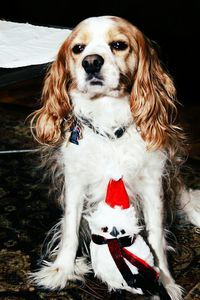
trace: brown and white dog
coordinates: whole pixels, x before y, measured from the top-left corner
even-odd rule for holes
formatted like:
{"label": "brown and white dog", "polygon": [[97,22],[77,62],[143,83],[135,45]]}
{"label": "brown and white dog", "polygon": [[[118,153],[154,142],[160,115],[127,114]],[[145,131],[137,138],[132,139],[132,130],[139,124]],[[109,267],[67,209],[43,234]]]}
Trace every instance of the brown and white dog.
{"label": "brown and white dog", "polygon": [[184,142],[184,134],[176,122],[176,92],[172,80],[163,67],[149,39],[144,36],[138,29],[127,21],[118,17],[110,16],[88,18],[83,21],[73,30],[61,47],[55,60],[52,64],[46,77],[42,97],[42,107],[34,113],[32,122],[36,139],[50,150],[50,154],[55,147],[56,164],[64,174],[63,191],[63,217],[60,229],[60,243],[53,253],[57,255],[53,262],[44,262],[40,270],[31,275],[36,284],[50,289],[63,288],[69,280],[79,278],[89,270],[83,259],[76,259],[78,244],[79,227],[82,214],[94,209],[96,204],[105,199],[106,188],[110,179],[117,179],[122,177],[132,202],[137,202],[138,212],[138,217],[144,221],[148,235],[148,240],[156,255],[159,267],[162,272],[162,280],[172,300],[182,300],[182,290],[174,281],[169,271],[166,256],[167,245],[165,240],[163,215],[167,213],[166,205],[168,201],[179,203],[192,223],[200,227],[200,208],[198,203],[199,191],[186,191],[179,175],[179,168],[182,162],[181,156],[185,147]]}

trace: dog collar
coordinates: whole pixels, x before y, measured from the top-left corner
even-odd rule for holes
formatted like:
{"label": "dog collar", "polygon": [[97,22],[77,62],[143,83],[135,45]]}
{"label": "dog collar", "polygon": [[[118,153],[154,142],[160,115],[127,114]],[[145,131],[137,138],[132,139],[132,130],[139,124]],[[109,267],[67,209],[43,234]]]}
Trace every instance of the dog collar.
{"label": "dog collar", "polygon": [[[99,131],[92,123],[92,121],[81,116],[77,117],[79,118],[75,117],[73,122],[70,128],[71,135],[70,136],[69,141],[74,144],[79,145],[79,141],[82,137],[82,130],[83,126],[87,126],[89,128],[93,130],[93,132],[101,136],[106,137],[112,140],[113,140],[116,138],[121,138],[129,126],[129,125],[121,127],[118,128],[113,131],[114,135],[112,135],[108,133],[105,132],[104,134]],[[67,121],[64,117],[63,122],[67,122]]]}
{"label": "dog collar", "polygon": [[113,139],[122,137],[128,127],[129,126],[126,126],[120,127],[114,130],[114,135],[115,137],[114,137],[111,135],[107,133],[102,134],[92,123],[92,121],[81,116],[80,118],[79,116],[79,121],[84,125],[88,127],[93,130],[96,134],[100,134],[99,135],[108,137],[109,139]]}

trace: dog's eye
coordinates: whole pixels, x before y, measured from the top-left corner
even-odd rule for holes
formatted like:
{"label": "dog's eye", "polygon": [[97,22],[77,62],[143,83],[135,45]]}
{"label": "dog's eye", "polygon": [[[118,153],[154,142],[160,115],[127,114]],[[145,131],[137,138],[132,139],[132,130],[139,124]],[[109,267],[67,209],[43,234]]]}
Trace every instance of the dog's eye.
{"label": "dog's eye", "polygon": [[104,232],[107,232],[108,231],[108,227],[107,226],[100,229]]}
{"label": "dog's eye", "polygon": [[85,45],[83,44],[76,44],[72,49],[73,53],[75,54],[79,54],[80,53],[85,49]]}
{"label": "dog's eye", "polygon": [[115,41],[110,43],[111,50],[123,51],[123,50],[127,49],[128,45],[127,46],[126,42],[122,41]]}
{"label": "dog's eye", "polygon": [[122,229],[121,232],[123,234],[125,234],[126,233],[124,229]]}

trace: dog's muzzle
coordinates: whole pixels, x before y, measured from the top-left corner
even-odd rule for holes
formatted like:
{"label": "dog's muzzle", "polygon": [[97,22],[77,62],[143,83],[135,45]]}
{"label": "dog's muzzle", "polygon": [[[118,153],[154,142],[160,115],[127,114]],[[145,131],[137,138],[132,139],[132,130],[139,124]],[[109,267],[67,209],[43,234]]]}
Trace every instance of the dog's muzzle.
{"label": "dog's muzzle", "polygon": [[88,55],[84,58],[82,62],[82,66],[87,74],[88,75],[87,80],[90,80],[90,84],[93,85],[102,85],[102,78],[100,75],[100,70],[104,63],[104,61],[103,57],[97,54],[91,54],[93,55]]}

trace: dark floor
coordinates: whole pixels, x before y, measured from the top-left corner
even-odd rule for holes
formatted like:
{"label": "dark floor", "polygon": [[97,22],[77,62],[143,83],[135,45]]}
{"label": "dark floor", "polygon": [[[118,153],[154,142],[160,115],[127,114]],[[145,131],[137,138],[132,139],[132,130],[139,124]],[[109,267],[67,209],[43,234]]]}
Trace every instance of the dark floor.
{"label": "dark floor", "polygon": [[[42,244],[47,233],[51,226],[56,223],[61,213],[59,209],[52,201],[48,199],[48,182],[42,182],[42,175],[37,168],[38,162],[38,156],[35,152],[9,153],[5,153],[1,151],[14,150],[32,149],[37,145],[34,145],[30,132],[28,122],[24,122],[26,118],[31,111],[31,108],[12,104],[0,104],[0,176],[0,225],[1,229],[0,234],[0,299],[18,300],[31,299],[35,300],[44,299],[55,300],[69,299],[144,299],[140,297],[136,298],[127,293],[123,295],[115,294],[109,295],[105,286],[94,280],[92,276],[86,281],[86,286],[81,286],[79,283],[71,285],[63,291],[57,292],[50,292],[38,290],[28,284],[26,278],[27,272],[34,269],[40,257],[42,249]],[[195,300],[200,299],[200,271],[199,267],[200,259],[200,230],[192,225],[184,225],[178,217],[176,224],[172,229],[173,233],[172,238],[176,248],[176,253],[172,254],[168,260],[177,283],[184,287],[186,291],[185,300]],[[187,109],[187,116],[185,120],[186,127],[193,125],[195,129],[192,133],[194,140],[187,166],[192,168],[189,174],[186,171],[184,175],[188,186],[195,188],[200,188],[200,163],[199,140],[196,136],[199,128],[199,112],[197,115],[197,109],[193,108],[193,112],[189,114]]]}

